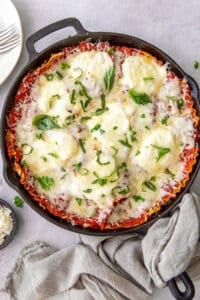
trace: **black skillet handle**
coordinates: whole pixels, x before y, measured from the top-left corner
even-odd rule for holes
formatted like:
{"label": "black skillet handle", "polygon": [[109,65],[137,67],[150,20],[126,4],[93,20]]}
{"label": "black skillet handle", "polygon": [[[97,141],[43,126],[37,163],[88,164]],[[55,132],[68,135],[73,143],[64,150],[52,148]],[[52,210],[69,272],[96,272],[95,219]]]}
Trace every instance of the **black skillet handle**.
{"label": "black skillet handle", "polygon": [[199,88],[197,83],[194,78],[187,74],[185,74],[185,76],[191,88],[192,94],[193,97],[199,101],[200,101]]}
{"label": "black skillet handle", "polygon": [[[186,272],[183,272],[183,273],[176,277],[172,279],[167,282],[167,286],[168,286],[173,296],[178,300],[192,300],[194,296],[195,292],[194,286],[189,276]],[[185,288],[185,291],[183,292],[180,290],[178,286],[176,280],[179,279],[183,284]]]}
{"label": "black skillet handle", "polygon": [[47,35],[51,34],[51,33],[61,29],[63,28],[72,27],[74,28],[77,34],[88,34],[88,32],[82,25],[78,19],[74,18],[68,18],[56,22],[46,26],[39,30],[29,37],[26,41],[26,45],[29,55],[30,62],[34,58],[39,54],[35,49],[35,43],[39,40]]}

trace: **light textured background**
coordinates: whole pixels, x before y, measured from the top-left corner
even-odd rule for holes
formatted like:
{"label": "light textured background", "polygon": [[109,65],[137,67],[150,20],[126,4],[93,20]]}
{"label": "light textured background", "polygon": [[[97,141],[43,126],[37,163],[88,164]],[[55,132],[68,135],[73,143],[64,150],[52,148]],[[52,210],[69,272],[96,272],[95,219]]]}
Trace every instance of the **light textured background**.
{"label": "light textured background", "polygon": [[[194,70],[193,65],[193,61],[200,58],[200,1],[198,0],[131,0],[36,0],[32,1],[26,0],[12,0],[17,8],[20,15],[24,32],[24,40],[38,29],[57,20],[68,17],[76,17],[80,19],[85,28],[91,31],[110,31],[124,33],[136,36],[146,40],[156,45],[173,57],[182,67],[186,72],[194,77],[200,85],[200,70]],[[77,241],[77,235],[66,231],[46,221],[36,214],[32,209],[26,205],[23,209],[15,208],[18,219],[18,231],[13,242],[6,248],[0,252],[0,287],[3,282],[6,275],[9,271],[15,260],[21,248],[35,240],[42,240],[58,248],[66,246]],[[8,91],[17,75],[23,67],[28,61],[27,51],[24,46],[21,57],[17,66],[9,78],[0,89],[0,110],[5,102]],[[38,51],[44,48],[55,41],[61,39],[66,35],[73,33],[73,30],[62,30],[42,40],[37,46]],[[0,197],[12,203],[15,195],[15,191],[8,187],[4,181],[1,167],[0,172],[0,178],[2,181],[0,188]],[[173,299],[167,288],[163,290],[156,290],[154,295],[148,299],[161,300],[168,300]],[[200,193],[200,173],[192,187],[196,192]],[[196,291],[196,295],[195,300],[200,299],[200,283],[195,281]],[[0,0],[0,9],[4,4],[6,0]],[[2,165],[1,157],[0,164]]]}

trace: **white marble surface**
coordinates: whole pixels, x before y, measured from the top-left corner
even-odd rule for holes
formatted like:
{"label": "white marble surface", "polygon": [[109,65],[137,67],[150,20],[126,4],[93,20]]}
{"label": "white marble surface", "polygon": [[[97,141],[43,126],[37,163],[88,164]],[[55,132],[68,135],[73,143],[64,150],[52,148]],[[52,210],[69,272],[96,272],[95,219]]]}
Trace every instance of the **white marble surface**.
{"label": "white marble surface", "polygon": [[[200,85],[200,70],[194,70],[193,65],[193,61],[200,58],[200,0],[159,0],[81,0],[36,0],[32,1],[26,0],[13,0],[20,14],[24,33],[24,39],[40,28],[57,20],[68,17],[76,17],[80,19],[85,28],[91,31],[109,31],[125,33],[137,36],[150,42],[156,45],[165,51],[177,61],[187,73],[193,76]],[[36,214],[32,209],[25,205],[23,209],[15,208],[18,219],[18,230],[14,240],[8,247],[1,251],[0,256],[0,286],[1,286],[7,273],[9,272],[21,248],[35,240],[42,240],[58,248],[64,247],[77,241],[77,235],[66,231],[46,221]],[[0,87],[0,110],[2,107],[12,83],[19,72],[28,61],[27,51],[24,46],[20,60],[17,66],[3,86]],[[4,181],[1,166],[0,173],[1,184],[0,189],[0,197],[8,201],[12,204],[16,192],[9,187]],[[73,33],[71,30],[63,30],[54,34],[40,42],[37,49],[41,49],[66,35]],[[154,294],[148,299],[155,300],[168,300],[173,299],[167,288],[160,290],[156,290]],[[193,185],[193,189],[198,193],[200,189],[200,174]],[[200,299],[200,282],[195,282],[196,292],[195,300]],[[4,4],[6,0],[0,0],[0,9]],[[0,164],[2,167],[2,160],[0,157]]]}

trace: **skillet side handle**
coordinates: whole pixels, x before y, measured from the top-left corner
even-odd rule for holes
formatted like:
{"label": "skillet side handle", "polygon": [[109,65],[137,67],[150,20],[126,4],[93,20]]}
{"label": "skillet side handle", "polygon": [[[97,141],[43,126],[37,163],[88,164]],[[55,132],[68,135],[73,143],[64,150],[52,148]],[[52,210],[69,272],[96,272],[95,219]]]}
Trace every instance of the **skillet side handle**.
{"label": "skillet side handle", "polygon": [[[178,300],[192,300],[194,296],[195,292],[194,286],[189,276],[186,272],[183,272],[183,273],[176,277],[172,279],[167,282],[167,286],[168,286],[173,296]],[[183,292],[180,290],[178,286],[176,280],[179,279],[183,284],[185,288],[185,291]]]}
{"label": "skillet side handle", "polygon": [[29,60],[31,61],[39,54],[35,49],[35,43],[39,40],[48,35],[54,32],[63,28],[72,27],[74,28],[77,34],[88,34],[88,32],[82,25],[78,19],[74,18],[68,18],[53,23],[42,28],[29,37],[26,41],[26,47],[28,51],[29,55]]}
{"label": "skillet side handle", "polygon": [[187,74],[185,74],[185,78],[186,78],[191,88],[193,98],[197,99],[200,102],[199,88],[197,83],[194,78]]}

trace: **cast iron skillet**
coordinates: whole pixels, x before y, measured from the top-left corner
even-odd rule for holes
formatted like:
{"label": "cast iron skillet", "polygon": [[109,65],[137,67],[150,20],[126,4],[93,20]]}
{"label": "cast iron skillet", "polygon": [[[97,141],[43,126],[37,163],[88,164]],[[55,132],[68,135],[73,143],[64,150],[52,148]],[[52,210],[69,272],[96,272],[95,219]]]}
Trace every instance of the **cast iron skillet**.
{"label": "cast iron skillet", "polygon": [[[29,54],[29,63],[19,74],[10,90],[5,103],[2,114],[1,129],[1,143],[4,165],[4,176],[8,184],[18,192],[34,210],[38,212],[42,216],[51,222],[65,229],[83,234],[99,236],[111,236],[129,233],[139,233],[143,235],[153,223],[161,217],[168,216],[181,200],[183,196],[189,189],[197,174],[200,167],[200,161],[199,157],[197,163],[194,167],[186,187],[184,187],[174,200],[170,202],[157,213],[148,221],[146,223],[134,228],[101,231],[88,228],[83,228],[79,226],[74,226],[52,215],[47,211],[42,209],[35,201],[33,201],[27,191],[20,185],[18,176],[12,169],[11,164],[8,158],[5,143],[5,132],[7,128],[6,117],[12,106],[16,92],[23,78],[28,72],[37,67],[51,56],[51,54],[58,52],[63,48],[68,46],[77,45],[79,42],[87,39],[92,42],[103,41],[108,41],[113,45],[123,45],[138,48],[148,52],[165,62],[169,62],[172,70],[181,78],[186,77],[190,85],[195,107],[200,116],[199,90],[197,84],[194,79],[187,74],[169,56],[159,49],[147,42],[133,36],[116,33],[104,32],[90,32],[85,29],[80,22],[80,21],[74,18],[69,18],[54,23],[41,29],[28,38],[26,42],[26,46]],[[72,27],[76,30],[76,35],[72,37],[68,37],[48,47],[39,53],[35,49],[35,43],[42,38],[51,33],[65,27]],[[185,272],[177,277],[181,280],[185,287],[185,291],[181,292],[178,288],[175,279],[170,280],[168,283],[170,289],[176,299],[185,300],[192,299],[194,292],[194,287],[188,275]]]}

